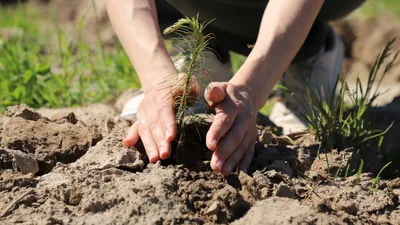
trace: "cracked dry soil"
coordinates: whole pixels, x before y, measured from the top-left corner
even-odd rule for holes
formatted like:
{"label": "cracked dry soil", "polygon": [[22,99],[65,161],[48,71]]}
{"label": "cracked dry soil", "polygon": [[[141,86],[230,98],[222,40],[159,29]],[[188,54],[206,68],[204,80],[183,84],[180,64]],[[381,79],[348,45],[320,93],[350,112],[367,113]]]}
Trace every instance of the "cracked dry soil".
{"label": "cracked dry soil", "polygon": [[[121,141],[131,122],[119,120],[116,112],[112,107],[102,104],[72,109],[46,110],[34,111],[24,106],[11,107],[0,119],[0,224],[204,224],[389,224],[400,224],[400,208],[399,203],[400,179],[381,181],[375,191],[370,191],[373,177],[364,173],[359,180],[353,176],[346,179],[330,178],[324,165],[323,157],[318,156],[316,144],[311,134],[299,134],[291,137],[297,145],[291,145],[287,138],[277,137],[268,132],[267,128],[260,126],[258,144],[249,175],[242,173],[224,177],[210,170],[208,160],[210,155],[206,150],[188,161],[192,162],[185,166],[167,161],[155,164],[149,164],[141,146],[122,148]],[[329,153],[332,160],[331,168],[341,168],[344,160],[350,158],[346,151]]]}

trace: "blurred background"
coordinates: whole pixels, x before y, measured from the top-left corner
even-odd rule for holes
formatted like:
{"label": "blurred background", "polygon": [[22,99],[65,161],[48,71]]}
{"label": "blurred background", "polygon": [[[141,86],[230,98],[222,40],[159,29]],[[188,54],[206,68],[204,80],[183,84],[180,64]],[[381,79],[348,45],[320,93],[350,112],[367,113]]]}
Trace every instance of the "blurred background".
{"label": "blurred background", "polygon": [[[1,83],[0,97],[3,111],[5,106],[18,103],[22,101],[34,107],[44,107],[70,106],[110,99],[127,88],[138,88],[140,85],[132,67],[123,51],[120,47],[109,22],[105,6],[105,0],[32,0],[21,1],[13,0],[0,0],[0,44],[9,51],[8,55],[2,54],[0,62],[0,75],[2,79]],[[343,64],[343,72],[347,78],[350,85],[354,84],[356,76],[367,77],[378,53],[388,41],[400,35],[400,2],[396,0],[369,0],[363,6],[347,17],[337,21],[332,21],[333,28],[342,36],[346,50],[346,58]],[[392,102],[394,98],[400,94],[400,64],[395,66],[383,81],[382,90],[386,93],[377,101],[377,105],[384,105]],[[55,89],[57,96],[35,96],[38,90],[51,88]],[[233,53],[233,70],[239,68],[245,57]],[[57,85],[51,83],[50,74],[63,74]],[[21,84],[35,90],[22,90]],[[41,75],[36,72],[34,67],[42,68]],[[396,42],[394,49],[400,49],[400,41]],[[38,79],[42,81],[42,86],[36,87]],[[19,78],[23,73],[27,73],[24,80]],[[16,60],[20,62],[26,61],[21,65],[16,65]],[[36,81],[29,82],[28,77]]]}

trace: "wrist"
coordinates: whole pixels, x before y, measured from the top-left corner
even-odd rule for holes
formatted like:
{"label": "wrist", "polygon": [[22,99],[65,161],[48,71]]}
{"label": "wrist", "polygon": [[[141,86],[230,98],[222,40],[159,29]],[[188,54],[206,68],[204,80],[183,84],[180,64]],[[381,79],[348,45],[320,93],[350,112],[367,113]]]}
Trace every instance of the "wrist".
{"label": "wrist", "polygon": [[261,63],[257,62],[245,61],[248,62],[244,64],[231,80],[230,82],[236,86],[247,87],[253,96],[255,110],[259,111],[265,104],[276,82],[273,78],[275,77],[269,75],[271,72],[263,68]]}
{"label": "wrist", "polygon": [[169,91],[169,87],[172,87],[175,82],[174,76],[178,74],[174,66],[170,66],[164,66],[160,68],[151,68],[149,72],[144,72],[145,75],[140,76],[141,84],[142,84],[142,88],[145,94],[156,89],[157,90],[164,90]]}

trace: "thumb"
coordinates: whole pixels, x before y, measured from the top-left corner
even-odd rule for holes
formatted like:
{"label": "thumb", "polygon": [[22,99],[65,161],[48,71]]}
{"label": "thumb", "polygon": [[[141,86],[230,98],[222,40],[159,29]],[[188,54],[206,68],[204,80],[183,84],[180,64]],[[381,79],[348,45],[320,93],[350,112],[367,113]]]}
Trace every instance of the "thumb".
{"label": "thumb", "polygon": [[205,91],[205,99],[210,107],[214,107],[216,103],[217,104],[221,102],[225,99],[226,93],[226,91],[228,84],[227,82],[213,82],[211,83],[210,83]]}

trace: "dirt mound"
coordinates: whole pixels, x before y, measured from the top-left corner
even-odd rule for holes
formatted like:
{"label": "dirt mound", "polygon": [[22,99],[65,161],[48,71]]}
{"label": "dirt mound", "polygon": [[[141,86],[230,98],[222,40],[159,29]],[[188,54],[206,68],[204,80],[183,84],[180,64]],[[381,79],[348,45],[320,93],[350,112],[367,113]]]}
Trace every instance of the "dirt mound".
{"label": "dirt mound", "polygon": [[[319,159],[313,136],[308,134],[295,134],[290,137],[277,137],[260,127],[260,135],[251,169],[251,176],[243,173],[235,174],[225,177],[211,170],[206,156],[192,158],[191,166],[179,165],[168,160],[155,164],[150,164],[140,144],[133,148],[122,148],[121,141],[131,123],[116,119],[113,110],[106,111],[107,106],[94,105],[86,107],[53,111],[45,110],[47,117],[23,106],[10,108],[1,120],[3,124],[0,135],[3,148],[0,152],[1,167],[0,190],[0,223],[46,224],[225,224],[233,222],[237,224],[317,224],[340,223],[367,224],[396,224],[400,216],[399,198],[400,192],[400,184],[398,180],[391,181],[380,181],[377,185],[373,184],[373,177],[366,175],[344,179],[329,178],[327,167]],[[319,176],[311,176],[314,180],[302,177],[316,168],[319,170]],[[98,129],[108,122],[113,120],[113,126],[107,130]],[[331,158],[340,157],[348,160],[352,158],[333,152]],[[96,133],[104,138],[94,141]],[[343,163],[336,166],[343,169]],[[101,106],[105,111],[99,113]],[[54,135],[55,130],[59,131],[58,135]],[[82,122],[86,117],[88,121]]]}
{"label": "dirt mound", "polygon": [[98,133],[105,136],[112,131],[118,118],[118,114],[116,110],[112,107],[108,105],[104,104],[91,104],[86,106],[77,108],[65,108],[51,109],[43,108],[36,111],[44,116],[48,118],[52,121],[60,124],[61,123],[68,122],[74,124],[79,124],[83,126],[92,128]]}
{"label": "dirt mound", "polygon": [[4,114],[9,116],[8,121],[3,124],[4,129],[1,135],[1,140],[0,145],[8,149],[19,150],[26,153],[34,154],[39,163],[41,173],[47,173],[55,166],[56,162],[70,163],[76,160],[84,154],[87,150],[96,140],[96,135],[89,128],[71,123],[67,123],[59,124],[52,122],[48,119],[28,109],[18,110],[11,109]]}
{"label": "dirt mound", "polygon": [[2,118],[2,131],[0,135],[0,146],[12,150],[18,150],[24,153],[33,155],[39,164],[39,172],[42,174],[50,172],[57,162],[70,163],[75,161],[86,153],[88,149],[102,139],[102,136],[107,134],[114,125],[112,121],[115,111],[109,110],[103,105],[93,105],[80,109],[73,109],[41,110],[47,112],[48,115],[52,115],[50,119],[32,110],[25,106],[21,106],[9,107]]}

